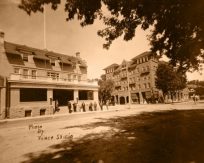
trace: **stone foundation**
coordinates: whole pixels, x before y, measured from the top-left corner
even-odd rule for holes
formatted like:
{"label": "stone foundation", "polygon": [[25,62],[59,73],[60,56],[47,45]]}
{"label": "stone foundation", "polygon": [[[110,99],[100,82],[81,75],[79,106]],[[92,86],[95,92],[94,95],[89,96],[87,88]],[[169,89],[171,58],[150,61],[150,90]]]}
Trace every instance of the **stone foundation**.
{"label": "stone foundation", "polygon": [[46,115],[52,115],[53,113],[53,106],[49,105],[50,106],[46,105],[45,106],[41,105],[43,106],[30,106],[14,107],[10,108],[9,113],[9,118],[22,118],[26,117],[26,114],[24,113],[29,112],[31,111],[31,115],[30,117],[40,116],[40,113],[43,115],[41,116]]}
{"label": "stone foundation", "polygon": [[5,107],[2,112],[0,114],[0,120],[5,119],[5,115],[6,117],[5,112]]}

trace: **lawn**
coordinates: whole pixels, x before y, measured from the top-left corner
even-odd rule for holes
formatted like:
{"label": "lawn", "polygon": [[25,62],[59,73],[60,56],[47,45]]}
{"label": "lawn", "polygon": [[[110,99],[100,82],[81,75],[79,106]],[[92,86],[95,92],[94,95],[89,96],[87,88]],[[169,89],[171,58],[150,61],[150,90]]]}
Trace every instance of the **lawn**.
{"label": "lawn", "polygon": [[80,127],[88,130],[98,127],[111,127],[110,131],[94,134],[88,134],[76,141],[68,140],[56,145],[50,146],[49,149],[55,149],[56,152],[43,151],[39,154],[33,153],[26,154],[27,162],[33,163],[46,162],[54,162],[61,163],[65,162],[70,163],[74,162],[79,163],[154,163],[204,163],[204,110],[184,110],[180,111],[176,110],[171,111],[144,113],[137,115],[125,117],[120,117],[112,119],[106,119],[102,122],[91,123],[84,125],[67,127],[67,129]]}

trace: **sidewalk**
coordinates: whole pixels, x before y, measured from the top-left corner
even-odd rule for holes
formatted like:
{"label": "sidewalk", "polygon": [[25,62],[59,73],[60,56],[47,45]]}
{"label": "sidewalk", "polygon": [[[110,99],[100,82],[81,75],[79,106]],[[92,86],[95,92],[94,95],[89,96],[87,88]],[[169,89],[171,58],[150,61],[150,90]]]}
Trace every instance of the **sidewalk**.
{"label": "sidewalk", "polygon": [[68,113],[68,110],[67,113],[56,114],[48,115],[40,116],[30,117],[20,118],[6,119],[0,120],[0,124],[2,123],[11,122],[18,121],[22,121],[33,120],[38,119],[42,120],[51,119],[55,117],[64,117],[72,115],[85,114],[97,113],[106,112],[116,111],[118,110],[125,109],[129,106],[127,105],[117,105],[113,106],[109,106],[108,109],[108,111],[104,105],[103,110],[92,111],[80,112],[76,112]]}
{"label": "sidewalk", "polygon": [[[0,120],[0,124],[2,124],[12,122],[28,121],[37,120],[41,121],[45,120],[49,120],[54,118],[60,119],[58,118],[68,117],[73,115],[92,114],[100,113],[105,112],[112,112],[122,110],[136,109],[141,112],[142,111],[157,111],[162,110],[181,109],[186,109],[184,108],[179,108],[183,105],[184,107],[188,106],[191,107],[187,109],[194,108],[200,108],[200,104],[204,108],[203,103],[204,105],[204,99],[203,101],[199,101],[195,104],[194,105],[193,101],[183,102],[178,103],[160,104],[131,104],[129,109],[129,105],[128,104],[124,105],[121,105],[109,106],[107,111],[106,106],[103,107],[103,110],[92,111],[82,112],[72,112],[71,114],[67,112],[68,113],[57,114],[40,116],[30,117],[21,118],[7,119]],[[173,107],[175,108],[172,108]]]}

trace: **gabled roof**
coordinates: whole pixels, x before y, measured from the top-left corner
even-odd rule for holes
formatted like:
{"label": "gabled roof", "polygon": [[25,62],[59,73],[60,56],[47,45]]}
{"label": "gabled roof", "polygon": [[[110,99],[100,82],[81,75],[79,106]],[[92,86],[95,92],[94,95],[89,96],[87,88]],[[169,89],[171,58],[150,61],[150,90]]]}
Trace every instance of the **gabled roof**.
{"label": "gabled roof", "polygon": [[23,45],[7,42],[5,40],[4,45],[5,51],[7,54],[11,54],[20,55],[23,53],[27,53],[28,54],[33,55],[34,59],[46,60],[50,60],[51,58],[55,58],[60,60],[63,63],[68,64],[72,64],[77,62],[81,64],[79,65],[83,67],[88,67],[86,66],[86,62],[79,58],[72,56],[62,54],[51,51],[49,51],[45,49],[39,49],[31,47],[24,45]]}
{"label": "gabled roof", "polygon": [[144,52],[138,55],[131,59],[131,60],[135,60],[142,57],[151,55],[153,53],[150,51],[146,51],[148,52]]}
{"label": "gabled roof", "polygon": [[115,63],[112,64],[103,69],[104,70],[114,67],[118,67],[119,65]]}

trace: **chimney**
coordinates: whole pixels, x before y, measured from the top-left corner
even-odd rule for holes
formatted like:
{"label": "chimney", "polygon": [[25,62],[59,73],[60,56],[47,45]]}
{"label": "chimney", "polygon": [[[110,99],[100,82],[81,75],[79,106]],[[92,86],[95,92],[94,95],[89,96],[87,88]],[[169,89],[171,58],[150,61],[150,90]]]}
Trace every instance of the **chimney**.
{"label": "chimney", "polygon": [[1,29],[0,32],[0,44],[4,44],[4,35],[5,35],[3,31]]}
{"label": "chimney", "polygon": [[76,58],[80,58],[80,52],[76,52]]}

